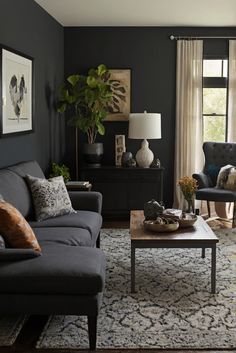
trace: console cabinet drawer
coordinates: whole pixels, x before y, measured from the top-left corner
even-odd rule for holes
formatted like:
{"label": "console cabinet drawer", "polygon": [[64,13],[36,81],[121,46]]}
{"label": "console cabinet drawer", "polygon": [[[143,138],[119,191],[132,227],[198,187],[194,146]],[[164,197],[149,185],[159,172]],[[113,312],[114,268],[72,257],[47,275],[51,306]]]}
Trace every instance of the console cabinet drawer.
{"label": "console cabinet drawer", "polygon": [[155,169],[133,168],[107,167],[93,168],[88,168],[82,168],[80,176],[82,180],[89,180],[92,185],[92,190],[101,192],[103,196],[103,208],[102,213],[105,218],[129,218],[130,210],[135,209],[143,209],[144,203],[152,198],[162,202],[163,194],[163,175],[164,169],[162,168]]}

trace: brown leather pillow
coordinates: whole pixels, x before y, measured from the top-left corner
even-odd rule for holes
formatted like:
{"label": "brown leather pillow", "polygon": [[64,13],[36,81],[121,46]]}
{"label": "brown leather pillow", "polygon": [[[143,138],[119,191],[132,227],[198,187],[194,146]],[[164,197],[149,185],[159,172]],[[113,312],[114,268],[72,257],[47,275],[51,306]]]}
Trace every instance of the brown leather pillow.
{"label": "brown leather pillow", "polygon": [[10,204],[4,201],[0,201],[0,232],[6,242],[12,247],[17,248],[28,249],[32,249],[36,251],[42,251],[39,245],[35,235],[32,229],[26,220],[16,208]]}

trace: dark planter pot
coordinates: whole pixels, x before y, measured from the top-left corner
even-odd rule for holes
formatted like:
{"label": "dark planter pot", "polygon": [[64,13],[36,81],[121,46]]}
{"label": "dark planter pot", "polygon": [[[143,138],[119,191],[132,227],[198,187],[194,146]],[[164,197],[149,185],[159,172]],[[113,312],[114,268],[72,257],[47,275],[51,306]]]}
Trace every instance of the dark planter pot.
{"label": "dark planter pot", "polygon": [[103,155],[103,143],[94,143],[92,144],[84,144],[84,159],[86,163],[87,164],[92,167],[100,167]]}

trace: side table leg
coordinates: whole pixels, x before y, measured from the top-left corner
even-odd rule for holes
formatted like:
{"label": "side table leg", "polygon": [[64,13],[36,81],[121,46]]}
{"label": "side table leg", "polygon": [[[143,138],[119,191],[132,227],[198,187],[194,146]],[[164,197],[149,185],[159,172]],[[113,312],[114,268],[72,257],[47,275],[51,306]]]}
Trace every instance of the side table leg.
{"label": "side table leg", "polygon": [[135,247],[132,242],[131,240],[131,293],[135,293]]}
{"label": "side table leg", "polygon": [[211,293],[214,294],[216,293],[216,245],[214,245],[213,247],[212,245],[212,249],[211,264]]}
{"label": "side table leg", "polygon": [[202,258],[205,258],[205,248],[202,248]]}

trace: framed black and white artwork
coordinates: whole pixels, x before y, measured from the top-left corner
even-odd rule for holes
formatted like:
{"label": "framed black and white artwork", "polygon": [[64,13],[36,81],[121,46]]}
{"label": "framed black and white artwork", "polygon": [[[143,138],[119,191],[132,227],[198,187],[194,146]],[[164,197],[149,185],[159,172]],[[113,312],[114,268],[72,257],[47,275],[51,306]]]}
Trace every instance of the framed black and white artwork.
{"label": "framed black and white artwork", "polygon": [[0,116],[1,130],[1,136],[5,136],[28,133],[33,131],[33,60],[32,58],[8,48],[1,46],[1,83],[0,87],[2,100]]}

